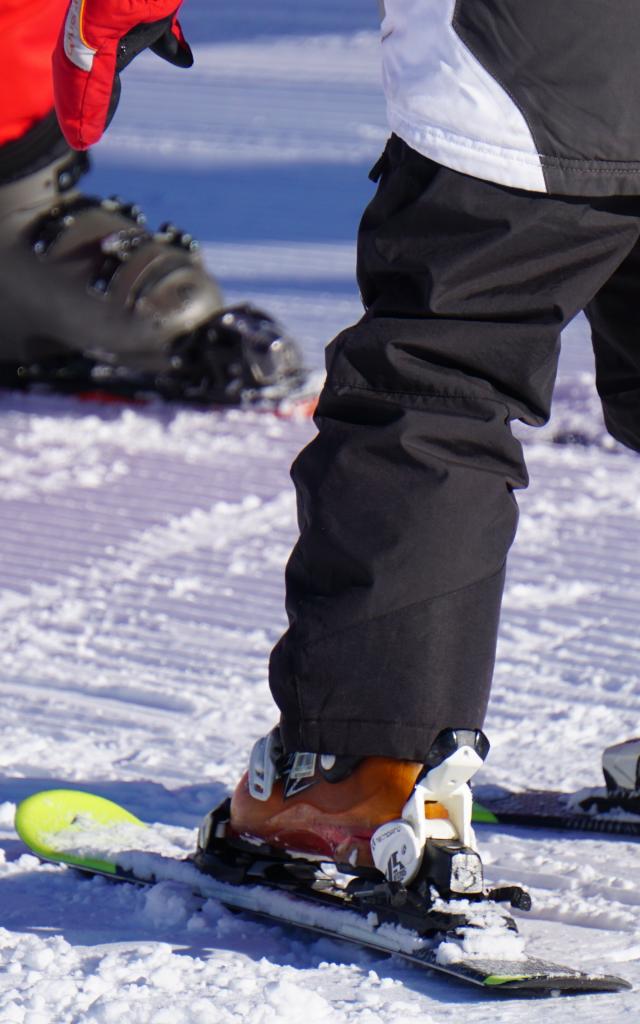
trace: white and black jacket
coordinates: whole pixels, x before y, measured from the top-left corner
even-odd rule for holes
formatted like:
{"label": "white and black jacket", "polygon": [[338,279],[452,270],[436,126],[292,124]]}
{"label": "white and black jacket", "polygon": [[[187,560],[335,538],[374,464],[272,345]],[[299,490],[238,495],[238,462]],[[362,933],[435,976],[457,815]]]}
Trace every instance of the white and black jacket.
{"label": "white and black jacket", "polygon": [[416,151],[455,170],[513,187],[544,192],[579,195],[640,194],[640,0],[385,0],[382,27],[383,70],[390,128]]}

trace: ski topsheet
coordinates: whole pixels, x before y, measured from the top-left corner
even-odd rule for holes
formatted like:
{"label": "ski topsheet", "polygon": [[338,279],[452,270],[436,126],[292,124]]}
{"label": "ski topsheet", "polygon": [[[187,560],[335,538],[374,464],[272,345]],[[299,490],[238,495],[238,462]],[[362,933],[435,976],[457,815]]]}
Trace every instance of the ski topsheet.
{"label": "ski topsheet", "polygon": [[231,884],[202,872],[187,858],[195,843],[191,831],[161,824],[148,826],[117,804],[94,795],[73,790],[56,790],[37,793],[21,803],[16,812],[16,828],[23,841],[40,859],[67,865],[121,881],[147,885],[166,880],[182,885],[203,899],[215,899],[230,908],[250,912],[285,925],[290,925],[398,956],[456,980],[497,992],[544,995],[553,993],[612,992],[631,987],[619,977],[592,974],[529,957],[523,952],[521,937],[505,931],[503,913],[494,905],[458,903],[468,908],[472,926],[455,935],[451,933],[436,940],[404,926],[379,922],[374,911],[365,915],[327,901],[319,892],[289,893],[265,884]]}
{"label": "ski topsheet", "polygon": [[477,787],[474,791],[474,822],[481,823],[515,825],[525,827],[550,828],[568,831],[582,831],[640,837],[640,815],[613,804],[604,788],[570,793],[558,791],[530,790],[515,792],[496,787]]}

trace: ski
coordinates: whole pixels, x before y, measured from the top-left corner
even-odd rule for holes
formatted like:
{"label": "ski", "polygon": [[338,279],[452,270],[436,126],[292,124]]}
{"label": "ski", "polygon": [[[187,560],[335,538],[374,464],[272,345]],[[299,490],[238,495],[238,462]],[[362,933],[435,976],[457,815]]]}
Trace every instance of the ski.
{"label": "ski", "polygon": [[573,793],[556,790],[526,790],[518,792],[499,787],[477,787],[474,792],[473,820],[477,823],[512,825],[535,828],[549,828],[567,831],[578,831],[640,837],[640,739],[632,739],[609,747],[603,751],[602,764],[605,787],[586,788]]}
{"label": "ski", "polygon": [[87,404],[130,406],[134,408],[170,404],[178,407],[203,411],[222,412],[235,410],[270,414],[279,419],[303,420],[312,418],[315,412],[322,384],[322,374],[312,374],[296,388],[280,388],[276,387],[248,390],[238,401],[225,401],[214,396],[210,398],[205,395],[180,393],[169,395],[155,391],[151,385],[133,384],[129,387],[119,379],[115,387],[99,380],[76,379],[71,372],[67,377],[63,372],[57,379],[26,379],[14,380],[13,373],[0,366],[0,394],[21,393],[71,398]]}
{"label": "ski", "polygon": [[[436,972],[454,982],[475,985],[492,992],[519,995],[577,994],[583,992],[617,992],[631,987],[624,979],[609,975],[588,973],[525,955],[513,918],[494,901],[435,900],[426,911],[408,890],[397,884],[345,878],[335,866],[292,858],[278,862],[257,855],[221,858],[215,874],[202,870],[190,855],[195,842],[192,831],[163,824],[147,825],[116,803],[95,795],[73,790],[55,790],[36,793],[18,805],[15,828],[25,845],[42,860],[65,865],[87,873],[145,886],[168,880],[184,887],[204,900],[213,899],[230,908],[389,954]],[[491,955],[491,944],[501,947],[502,956]]]}
{"label": "ski", "polygon": [[579,791],[575,793],[549,790],[528,790],[516,792],[496,787],[477,787],[474,791],[474,804],[473,819],[475,823],[511,825],[529,828],[548,828],[557,830],[599,833],[640,838],[640,813],[626,809],[622,804],[611,799],[610,794],[603,788]]}

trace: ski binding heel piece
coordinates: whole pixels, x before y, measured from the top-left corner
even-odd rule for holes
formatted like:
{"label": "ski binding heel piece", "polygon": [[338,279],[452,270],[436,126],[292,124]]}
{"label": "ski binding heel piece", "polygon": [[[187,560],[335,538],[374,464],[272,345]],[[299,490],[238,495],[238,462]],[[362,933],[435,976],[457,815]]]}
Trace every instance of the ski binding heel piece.
{"label": "ski binding heel piece", "polygon": [[[472,797],[468,782],[482,764],[489,745],[482,733],[470,730],[444,730],[437,738],[432,748],[423,774],[419,777],[399,819],[388,822],[378,828],[371,837],[371,848],[374,864],[388,880],[408,885],[418,876],[422,866],[428,840],[437,877],[443,885],[446,893],[460,895],[481,895],[483,885],[482,868],[471,823],[472,811]],[[446,816],[434,817],[427,814],[426,808],[437,804],[444,810]],[[445,848],[449,851],[446,855],[447,871],[443,871],[442,852]]]}

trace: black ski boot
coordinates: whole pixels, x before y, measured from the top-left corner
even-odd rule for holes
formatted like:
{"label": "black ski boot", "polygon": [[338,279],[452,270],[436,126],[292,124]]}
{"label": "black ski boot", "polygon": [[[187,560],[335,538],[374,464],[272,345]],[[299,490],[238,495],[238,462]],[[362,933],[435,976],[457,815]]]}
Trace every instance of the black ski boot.
{"label": "black ski boot", "polygon": [[269,316],[249,306],[225,308],[219,285],[204,267],[193,236],[167,223],[154,233],[148,230],[140,208],[116,198],[102,200],[84,195],[75,186],[88,167],[88,157],[65,149],[43,165],[42,159],[14,174],[7,172],[6,152],[14,143],[0,149],[0,386],[28,387],[41,382],[57,390],[103,392],[132,396],[148,394],[206,404],[276,403],[299,391],[303,393],[306,377],[297,348]]}

